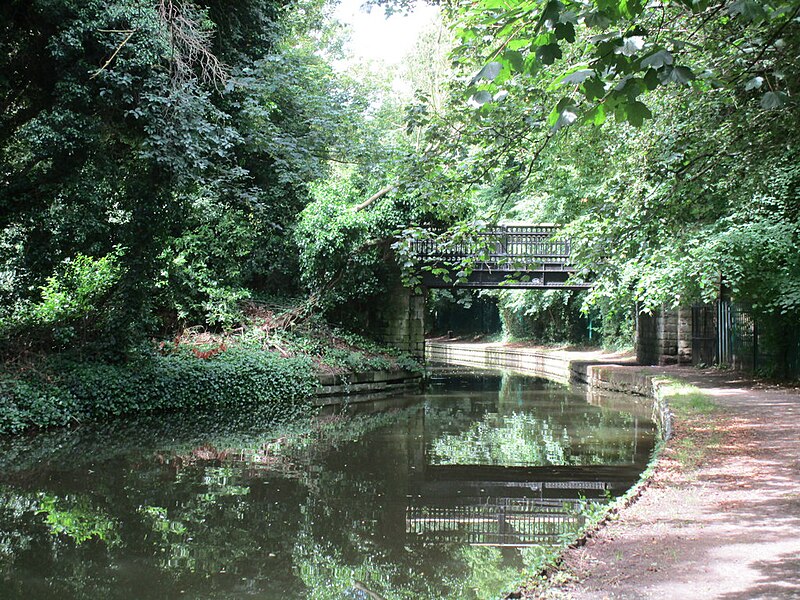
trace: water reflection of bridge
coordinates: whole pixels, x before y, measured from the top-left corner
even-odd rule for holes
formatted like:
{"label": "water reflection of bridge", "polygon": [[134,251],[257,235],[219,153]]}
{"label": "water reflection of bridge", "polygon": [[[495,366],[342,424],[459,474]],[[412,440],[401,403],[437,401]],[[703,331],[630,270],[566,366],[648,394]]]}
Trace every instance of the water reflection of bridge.
{"label": "water reflection of bridge", "polygon": [[[593,402],[584,405],[565,398],[571,393],[566,391],[557,411],[548,412],[543,406],[552,398],[551,383],[532,384],[530,380],[502,377],[499,404],[489,407],[476,390],[496,388],[498,375],[487,372],[480,378],[458,378],[459,373],[450,369],[446,372],[449,390],[460,390],[447,400],[451,413],[422,410],[409,422],[409,443],[406,449],[410,468],[404,512],[407,541],[425,544],[456,543],[513,547],[556,543],[563,534],[576,531],[583,523],[578,508],[587,501],[601,501],[621,495],[635,483],[649,459],[655,431],[648,415],[642,414],[632,405],[602,409],[609,399],[592,397]],[[441,454],[441,440],[448,438],[453,426],[451,420],[462,414],[478,422],[486,422],[484,417],[497,411],[505,424],[520,410],[531,410],[534,416],[541,409],[552,437],[540,441],[543,455],[566,462],[536,466],[519,462],[511,465],[491,464],[493,453],[489,451],[470,453],[459,452],[456,444],[453,455]],[[570,448],[551,454],[549,445],[564,443]],[[500,443],[511,438],[481,438],[480,443]],[[516,458],[522,461],[536,453],[522,452]],[[620,417],[614,408],[630,411],[627,417]],[[572,426],[570,440],[560,437]],[[593,427],[607,427],[605,435]],[[598,446],[598,434],[606,441]]]}
{"label": "water reflection of bridge", "polygon": [[484,545],[514,547],[555,543],[565,531],[577,529],[582,523],[582,517],[560,503],[520,498],[488,498],[479,504],[444,506],[409,505],[407,509],[406,530],[408,534],[415,535],[425,543],[459,542],[474,545]]}
{"label": "water reflection of bridge", "polygon": [[475,545],[520,546],[555,543],[563,533],[577,530],[584,522],[579,512],[579,505],[586,500],[599,500],[624,492],[635,481],[640,467],[624,466],[585,466],[513,467],[478,465],[428,465],[422,478],[418,478],[406,508],[406,533],[425,543],[461,542]]}

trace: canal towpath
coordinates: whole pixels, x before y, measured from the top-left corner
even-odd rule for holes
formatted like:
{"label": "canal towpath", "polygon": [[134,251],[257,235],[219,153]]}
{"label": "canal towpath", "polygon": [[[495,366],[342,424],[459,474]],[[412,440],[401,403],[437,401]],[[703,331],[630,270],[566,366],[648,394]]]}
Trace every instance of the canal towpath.
{"label": "canal towpath", "polygon": [[800,599],[800,434],[800,389],[766,385],[729,372],[672,366],[647,368],[652,373],[678,377],[700,388],[718,407],[708,414],[680,415],[674,421],[675,435],[658,459],[654,475],[640,497],[582,545],[566,552],[559,575],[569,582],[559,588],[564,597],[577,599],[718,599],[723,600]]}

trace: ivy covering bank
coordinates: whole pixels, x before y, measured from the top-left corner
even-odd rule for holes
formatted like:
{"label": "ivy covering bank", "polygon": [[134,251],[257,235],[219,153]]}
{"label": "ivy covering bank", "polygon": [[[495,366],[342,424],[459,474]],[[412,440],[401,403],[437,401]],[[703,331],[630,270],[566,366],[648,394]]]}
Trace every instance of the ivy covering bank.
{"label": "ivy covering bank", "polygon": [[216,333],[193,329],[184,330],[172,339],[144,344],[114,362],[72,352],[30,354],[0,368],[0,435],[87,422],[109,421],[117,418],[147,413],[190,411],[195,413],[258,414],[261,421],[286,422],[312,415],[312,401],[322,373],[345,373],[397,369],[419,373],[421,368],[414,359],[396,350],[381,346],[359,335],[328,326],[318,318],[307,316],[299,322],[288,324],[298,316],[297,308],[280,313],[251,305],[249,319],[234,333]]}
{"label": "ivy covering bank", "polygon": [[311,414],[311,398],[318,383],[310,357],[283,358],[272,352],[247,349],[232,349],[203,360],[189,353],[147,356],[122,364],[102,364],[55,358],[47,360],[37,371],[14,377],[7,375],[0,379],[0,433],[17,433],[33,427],[42,428],[67,425],[71,423],[101,420],[138,413],[161,411],[217,409],[243,410],[255,407],[268,407],[276,420],[285,420]]}

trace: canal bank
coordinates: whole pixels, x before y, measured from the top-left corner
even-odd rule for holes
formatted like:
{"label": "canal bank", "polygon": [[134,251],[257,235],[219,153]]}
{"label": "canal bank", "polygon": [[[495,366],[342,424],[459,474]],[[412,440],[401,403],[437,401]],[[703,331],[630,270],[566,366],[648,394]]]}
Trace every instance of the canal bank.
{"label": "canal bank", "polygon": [[[677,367],[640,367],[628,357],[595,352],[587,353],[554,352],[539,348],[507,348],[497,344],[468,345],[428,342],[430,359],[447,351],[454,360],[499,360],[509,355],[509,362],[540,364],[591,385],[609,385],[641,393],[653,382],[662,395],[672,392],[672,437],[654,462],[648,482],[638,487],[637,501],[620,507],[602,527],[564,552],[560,564],[541,580],[533,581],[517,598],[694,598],[800,598],[800,541],[795,534],[800,523],[800,444],[795,428],[800,414],[800,394],[797,389],[768,386],[742,379],[735,373]],[[681,389],[680,380],[695,387]]]}
{"label": "canal bank", "polygon": [[366,402],[376,398],[389,397],[398,393],[420,389],[422,385],[422,377],[421,373],[399,367],[383,369],[366,369],[353,372],[337,373],[321,373],[317,375],[318,383],[315,392],[313,402],[315,407],[334,406],[352,402]]}

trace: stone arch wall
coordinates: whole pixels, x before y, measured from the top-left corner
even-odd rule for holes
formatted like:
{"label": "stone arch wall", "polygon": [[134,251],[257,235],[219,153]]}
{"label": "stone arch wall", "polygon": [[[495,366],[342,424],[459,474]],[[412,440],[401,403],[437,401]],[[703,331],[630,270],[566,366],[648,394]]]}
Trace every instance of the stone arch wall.
{"label": "stone arch wall", "polygon": [[398,285],[382,300],[382,305],[376,308],[376,316],[372,330],[373,335],[378,341],[408,353],[415,358],[424,359],[425,349],[425,332],[424,328],[425,304],[425,297],[421,294],[414,294],[411,289]]}

